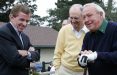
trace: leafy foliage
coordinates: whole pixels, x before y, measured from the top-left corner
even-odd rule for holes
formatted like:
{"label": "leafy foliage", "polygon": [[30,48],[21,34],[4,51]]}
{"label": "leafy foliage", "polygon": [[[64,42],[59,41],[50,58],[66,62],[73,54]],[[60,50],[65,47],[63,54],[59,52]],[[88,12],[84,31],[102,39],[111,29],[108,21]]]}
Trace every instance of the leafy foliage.
{"label": "leafy foliage", "polygon": [[[0,0],[0,12],[4,12],[4,11],[9,9],[9,7],[13,4],[15,0]],[[3,6],[6,5],[8,6]]]}
{"label": "leafy foliage", "polygon": [[116,4],[115,0],[108,0],[107,3],[104,4],[103,0],[101,0],[100,5],[105,11],[106,15],[106,19],[110,21],[117,21],[117,7],[113,6]]}
{"label": "leafy foliage", "polygon": [[44,19],[37,15],[32,15],[32,17],[30,21],[30,25],[39,26],[43,24],[44,24]]}
{"label": "leafy foliage", "polygon": [[[32,15],[30,24],[32,25],[36,25],[41,26],[39,25],[43,23],[43,18],[42,20],[40,16],[34,14],[34,11],[37,11],[37,5],[35,4],[36,0],[19,0],[15,3],[19,3],[28,5],[28,6],[31,10],[32,11]],[[1,0],[0,3],[0,21],[5,22],[9,22],[9,14],[12,7],[13,5],[14,7],[14,4],[15,0]]]}
{"label": "leafy foliage", "polygon": [[10,12],[10,8],[13,4],[15,0],[0,0],[0,21],[7,22],[9,21],[9,17],[8,16]]}

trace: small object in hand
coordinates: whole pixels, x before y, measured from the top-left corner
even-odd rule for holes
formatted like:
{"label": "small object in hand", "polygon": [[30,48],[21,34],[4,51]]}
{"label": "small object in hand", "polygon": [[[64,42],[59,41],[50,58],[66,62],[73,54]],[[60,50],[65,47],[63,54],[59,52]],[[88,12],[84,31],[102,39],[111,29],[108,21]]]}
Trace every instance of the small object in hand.
{"label": "small object in hand", "polygon": [[81,55],[80,58],[77,59],[79,65],[84,68],[88,65],[87,64],[88,57],[84,55]]}

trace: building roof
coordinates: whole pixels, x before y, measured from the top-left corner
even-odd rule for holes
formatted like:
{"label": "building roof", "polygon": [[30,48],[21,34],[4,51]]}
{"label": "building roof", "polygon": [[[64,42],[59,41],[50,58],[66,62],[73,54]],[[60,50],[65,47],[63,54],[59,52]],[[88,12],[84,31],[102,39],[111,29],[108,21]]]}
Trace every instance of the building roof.
{"label": "building roof", "polygon": [[31,43],[35,46],[42,47],[46,47],[44,46],[48,47],[55,46],[58,33],[57,31],[51,28],[46,27],[32,26],[28,26],[25,30],[24,32],[29,36]]}
{"label": "building roof", "polygon": [[[55,47],[57,37],[58,33],[59,32],[53,29],[48,27],[44,27],[34,26],[28,25],[30,26],[26,26],[28,27],[24,30],[24,34],[25,32],[29,37],[32,44],[33,45],[36,47],[42,47],[40,48],[50,47],[48,48],[52,47]],[[3,25],[3,22],[0,22],[0,26]]]}

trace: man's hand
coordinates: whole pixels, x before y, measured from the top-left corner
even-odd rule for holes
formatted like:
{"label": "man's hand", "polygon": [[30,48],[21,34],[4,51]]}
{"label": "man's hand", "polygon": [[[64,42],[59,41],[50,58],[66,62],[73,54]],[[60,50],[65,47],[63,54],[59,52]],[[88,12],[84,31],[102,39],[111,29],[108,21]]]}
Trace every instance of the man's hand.
{"label": "man's hand", "polygon": [[91,62],[95,60],[96,58],[97,60],[97,52],[94,52],[90,54],[86,54],[84,55],[88,57],[88,62]]}
{"label": "man's hand", "polygon": [[24,50],[18,50],[19,54],[24,57],[25,56],[29,55],[28,54],[28,51]]}
{"label": "man's hand", "polygon": [[88,51],[86,50],[81,52],[79,57],[78,60],[78,64],[82,67],[86,67],[88,62],[93,62],[96,58],[97,60],[97,52],[93,52],[90,50]]}
{"label": "man's hand", "polygon": [[30,51],[35,51],[35,48],[33,47],[31,47],[27,50]]}
{"label": "man's hand", "polygon": [[82,67],[86,67],[87,65],[87,63],[88,57],[84,55],[82,55],[78,58],[80,59],[76,59],[78,60],[78,64]]}

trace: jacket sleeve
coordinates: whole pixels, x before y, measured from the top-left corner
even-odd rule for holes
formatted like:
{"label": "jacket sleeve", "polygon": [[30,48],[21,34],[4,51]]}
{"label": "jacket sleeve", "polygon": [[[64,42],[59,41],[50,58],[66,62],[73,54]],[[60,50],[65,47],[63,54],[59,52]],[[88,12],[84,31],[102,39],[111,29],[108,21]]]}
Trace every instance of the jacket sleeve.
{"label": "jacket sleeve", "polygon": [[38,61],[40,59],[40,55],[39,55],[38,51],[29,51],[31,54],[31,61],[30,59],[31,63],[33,61]]}
{"label": "jacket sleeve", "polygon": [[[28,59],[27,61],[27,57],[23,57],[19,54],[15,44],[14,45],[13,41],[9,40],[10,39],[4,38],[4,37],[0,35],[0,56],[3,61],[4,59],[4,63],[5,63],[9,64],[7,65],[13,67],[28,68],[30,63]],[[10,37],[9,36],[9,38],[10,38]]]}
{"label": "jacket sleeve", "polygon": [[40,59],[40,55],[38,51],[37,50],[33,51],[30,51],[29,48],[32,47],[33,47],[33,46],[30,41],[29,37],[26,35],[25,34],[25,39],[26,37],[28,42],[29,41],[28,45],[29,43],[28,48],[29,46],[28,50],[31,54],[29,60],[30,62],[37,61]]}

